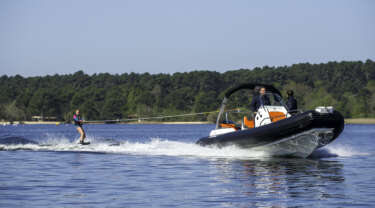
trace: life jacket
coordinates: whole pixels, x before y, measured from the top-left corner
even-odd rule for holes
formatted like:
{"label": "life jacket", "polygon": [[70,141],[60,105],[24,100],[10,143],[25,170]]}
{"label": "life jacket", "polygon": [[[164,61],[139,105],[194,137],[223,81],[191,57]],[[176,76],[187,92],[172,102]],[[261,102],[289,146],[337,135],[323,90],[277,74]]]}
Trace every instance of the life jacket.
{"label": "life jacket", "polygon": [[78,126],[82,126],[82,124],[81,120],[82,120],[80,115],[73,114],[75,115],[73,117],[74,125]]}

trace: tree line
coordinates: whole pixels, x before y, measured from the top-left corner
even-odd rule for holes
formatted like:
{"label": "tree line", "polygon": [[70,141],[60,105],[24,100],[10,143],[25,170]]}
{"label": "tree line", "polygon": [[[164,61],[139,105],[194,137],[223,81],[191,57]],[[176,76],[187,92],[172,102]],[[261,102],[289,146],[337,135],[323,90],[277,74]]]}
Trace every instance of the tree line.
{"label": "tree line", "polygon": [[[19,120],[31,120],[32,116],[53,116],[62,121],[70,121],[75,109],[80,109],[85,119],[90,120],[103,120],[133,118],[143,116],[172,115],[184,113],[204,112],[217,110],[226,90],[241,83],[251,82],[272,84],[276,87],[286,96],[286,90],[293,89],[300,108],[307,110],[323,105],[333,106],[347,118],[364,117],[375,117],[375,64],[371,59],[364,62],[358,61],[331,62],[319,64],[300,63],[289,66],[271,67],[267,66],[229,71],[222,73],[211,71],[195,71],[182,73],[166,74],[132,73],[114,74],[104,73],[89,75],[80,70],[74,74],[37,77],[8,76],[4,75],[0,77],[0,120],[14,121]],[[179,120],[207,120],[207,115],[187,118],[179,118]],[[243,106],[249,106],[249,98],[246,94],[242,95]]]}

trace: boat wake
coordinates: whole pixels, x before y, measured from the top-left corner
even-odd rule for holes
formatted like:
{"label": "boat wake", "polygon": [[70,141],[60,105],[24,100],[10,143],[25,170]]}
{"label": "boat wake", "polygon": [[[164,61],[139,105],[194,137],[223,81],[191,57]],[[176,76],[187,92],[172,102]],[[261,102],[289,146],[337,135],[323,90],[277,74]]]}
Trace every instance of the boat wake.
{"label": "boat wake", "polygon": [[33,142],[27,143],[7,143],[5,144],[0,142],[0,150],[5,151],[30,150],[31,151],[45,151],[68,152],[106,153],[122,154],[145,155],[177,156],[211,157],[218,158],[253,158],[264,157],[265,152],[246,150],[233,146],[229,146],[224,148],[210,147],[203,147],[194,143],[190,143],[177,141],[173,141],[159,138],[154,138],[147,142],[118,141],[114,140],[104,139],[86,138],[92,143],[89,145],[81,145],[74,141],[70,141],[65,138],[48,138],[47,140],[37,143]]}
{"label": "boat wake", "polygon": [[[89,145],[81,145],[77,144],[77,141],[71,141],[66,138],[52,138],[54,137],[38,142],[20,138],[9,138],[0,140],[0,151],[15,151],[19,150],[42,151],[71,152],[104,153],[124,154],[143,155],[177,156],[209,157],[216,158],[233,158],[238,159],[261,158],[268,157],[267,152],[244,149],[239,148],[235,146],[228,146],[223,148],[219,148],[214,146],[205,146],[205,147],[192,143],[178,141],[174,141],[158,138],[154,138],[147,142],[118,141],[109,139],[105,139],[87,138],[92,143]],[[356,151],[354,149],[347,146],[339,145],[331,145],[317,150],[308,158],[348,157],[369,155],[369,154]]]}

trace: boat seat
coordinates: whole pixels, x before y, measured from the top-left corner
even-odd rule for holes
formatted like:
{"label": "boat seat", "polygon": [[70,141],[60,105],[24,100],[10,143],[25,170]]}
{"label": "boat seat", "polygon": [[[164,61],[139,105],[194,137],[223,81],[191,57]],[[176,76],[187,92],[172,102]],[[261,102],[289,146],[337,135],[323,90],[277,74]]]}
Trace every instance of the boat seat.
{"label": "boat seat", "polygon": [[282,112],[277,111],[273,112],[269,112],[269,116],[270,116],[272,122],[276,122],[278,121],[286,118],[286,115]]}
{"label": "boat seat", "polygon": [[248,120],[247,116],[244,116],[244,122],[243,122],[246,127],[249,128],[254,128],[255,124],[254,120]]}
{"label": "boat seat", "polygon": [[230,124],[224,123],[220,123],[220,127],[223,128],[232,128],[236,130],[240,130],[239,129],[235,124],[231,124],[230,122]]}

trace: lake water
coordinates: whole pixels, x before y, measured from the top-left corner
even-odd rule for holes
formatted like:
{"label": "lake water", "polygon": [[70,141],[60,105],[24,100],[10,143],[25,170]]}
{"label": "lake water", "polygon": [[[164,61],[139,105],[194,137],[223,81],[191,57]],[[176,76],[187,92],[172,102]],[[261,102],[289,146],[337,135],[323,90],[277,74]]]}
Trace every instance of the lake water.
{"label": "lake water", "polygon": [[[326,147],[314,153],[312,158],[304,159],[268,158],[261,153],[230,147],[222,149],[203,147],[194,144],[197,139],[207,135],[214,125],[86,125],[88,139],[93,144],[85,146],[76,145],[78,134],[73,125],[18,125],[18,126],[0,126],[0,207],[222,207],[375,207],[375,125],[346,125],[344,131],[340,137]],[[27,140],[40,143],[31,145]]]}

